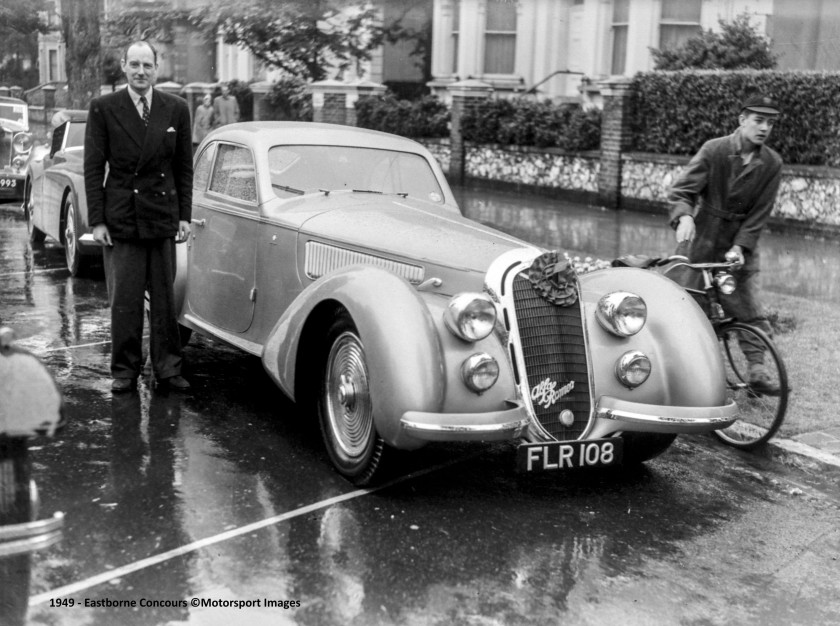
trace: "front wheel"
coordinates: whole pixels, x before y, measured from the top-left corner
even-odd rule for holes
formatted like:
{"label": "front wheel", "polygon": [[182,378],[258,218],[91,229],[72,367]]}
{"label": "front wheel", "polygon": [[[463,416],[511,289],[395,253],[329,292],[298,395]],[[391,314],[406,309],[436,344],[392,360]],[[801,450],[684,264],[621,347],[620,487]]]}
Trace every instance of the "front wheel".
{"label": "front wheel", "polygon": [[664,453],[670,446],[676,438],[676,434],[666,433],[655,433],[625,432],[620,435],[624,440],[624,450],[622,463],[625,465],[637,465],[652,459]]}
{"label": "front wheel", "polygon": [[[764,444],[774,436],[783,422],[788,401],[789,389],[785,366],[775,346],[767,335],[759,329],[744,323],[733,322],[720,329],[718,333],[726,374],[727,398],[738,403],[739,419],[731,426],[713,433],[726,444],[745,450],[754,449]],[[750,364],[744,352],[752,355],[752,360],[757,361],[756,355],[763,355],[763,363],[766,374],[761,380],[751,379]]]}
{"label": "front wheel", "polygon": [[65,229],[63,234],[66,264],[71,276],[76,276],[83,272],[87,264],[87,259],[82,255],[79,242],[78,221],[77,210],[72,198],[68,198],[65,207]]}
{"label": "front wheel", "polygon": [[35,226],[33,213],[34,207],[31,184],[31,181],[27,180],[25,188],[24,205],[24,210],[29,238],[31,245],[39,246],[44,243],[46,236],[44,232]]}
{"label": "front wheel", "polygon": [[332,322],[325,339],[323,365],[317,401],[317,406],[322,435],[330,458],[337,470],[356,485],[369,485],[380,471],[383,454],[386,446],[376,430],[373,417],[373,405],[370,392],[369,377],[364,347],[354,323],[346,311],[342,311]]}

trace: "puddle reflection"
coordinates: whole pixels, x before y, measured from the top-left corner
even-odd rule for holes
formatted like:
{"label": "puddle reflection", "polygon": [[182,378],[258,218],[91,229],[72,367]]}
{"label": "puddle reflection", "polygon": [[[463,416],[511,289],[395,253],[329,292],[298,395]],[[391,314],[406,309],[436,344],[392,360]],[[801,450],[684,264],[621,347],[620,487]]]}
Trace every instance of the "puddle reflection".
{"label": "puddle reflection", "polygon": [[[566,251],[571,255],[589,256],[609,260],[624,254],[640,254],[659,255],[672,253],[675,247],[674,236],[664,215],[603,209],[536,196],[489,190],[457,188],[453,190],[465,215],[523,239],[548,248]],[[840,303],[840,245],[835,241],[769,232],[762,234],[762,287],[768,291]]]}

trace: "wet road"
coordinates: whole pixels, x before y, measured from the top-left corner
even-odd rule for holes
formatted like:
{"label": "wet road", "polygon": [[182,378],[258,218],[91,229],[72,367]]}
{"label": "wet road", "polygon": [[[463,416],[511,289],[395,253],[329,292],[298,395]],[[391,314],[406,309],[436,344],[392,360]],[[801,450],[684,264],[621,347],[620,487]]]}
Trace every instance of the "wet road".
{"label": "wet road", "polygon": [[[766,624],[840,624],[840,476],[792,457],[765,457],[736,452],[705,437],[682,437],[667,453],[640,470],[544,476],[517,475],[511,446],[440,445],[407,455],[394,472],[394,482],[376,490],[355,490],[330,469],[310,415],[294,406],[275,389],[257,360],[210,341],[195,338],[186,351],[194,392],[185,396],[152,392],[143,383],[137,394],[113,397],[109,390],[106,291],[101,278],[69,279],[58,249],[33,253],[26,243],[25,224],[0,206],[0,322],[15,327],[23,345],[41,355],[64,389],[69,425],[54,441],[38,441],[32,455],[42,498],[42,515],[64,510],[67,519],[63,542],[32,556],[28,625],[400,624]],[[236,608],[218,606],[225,601],[259,601],[260,606]],[[20,577],[0,584],[24,587]]]}

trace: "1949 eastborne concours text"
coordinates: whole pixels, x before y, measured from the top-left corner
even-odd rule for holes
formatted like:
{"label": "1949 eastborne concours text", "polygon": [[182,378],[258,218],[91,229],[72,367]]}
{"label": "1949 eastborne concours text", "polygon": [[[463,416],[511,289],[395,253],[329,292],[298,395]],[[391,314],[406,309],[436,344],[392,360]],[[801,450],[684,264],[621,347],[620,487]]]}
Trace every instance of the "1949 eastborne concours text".
{"label": "1949 eastborne concours text", "polygon": [[300,600],[276,600],[264,598],[249,600],[231,600],[194,597],[190,599],[161,600],[144,598],[137,600],[88,599],[78,600],[71,598],[59,598],[50,600],[50,607],[116,608],[157,608],[161,607],[202,608],[277,608],[288,609],[300,607]]}

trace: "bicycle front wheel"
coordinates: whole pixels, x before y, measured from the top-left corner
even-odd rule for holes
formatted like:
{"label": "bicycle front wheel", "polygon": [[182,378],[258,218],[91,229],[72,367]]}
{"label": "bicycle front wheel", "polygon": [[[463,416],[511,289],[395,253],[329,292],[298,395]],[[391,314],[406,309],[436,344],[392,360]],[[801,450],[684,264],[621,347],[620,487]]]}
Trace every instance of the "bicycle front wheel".
{"label": "bicycle front wheel", "polygon": [[[732,322],[722,327],[718,333],[725,369],[728,398],[737,402],[740,417],[732,426],[712,432],[727,445],[748,450],[762,446],[774,436],[783,422],[787,406],[789,390],[785,366],[774,344],[763,331],[747,324]],[[743,349],[753,353],[760,351],[764,353],[764,365],[769,379],[750,383],[749,364]]]}

